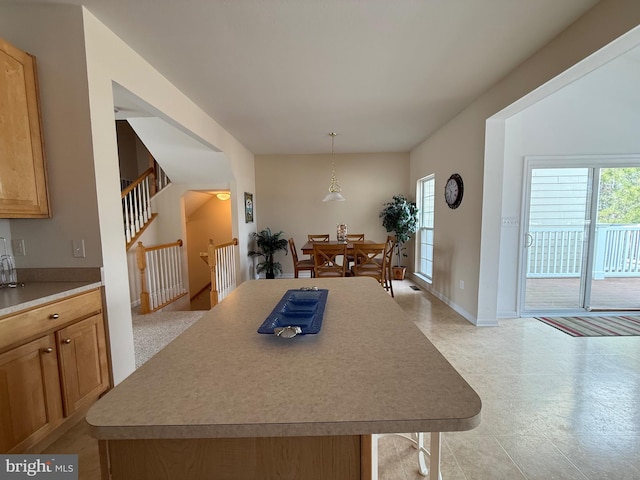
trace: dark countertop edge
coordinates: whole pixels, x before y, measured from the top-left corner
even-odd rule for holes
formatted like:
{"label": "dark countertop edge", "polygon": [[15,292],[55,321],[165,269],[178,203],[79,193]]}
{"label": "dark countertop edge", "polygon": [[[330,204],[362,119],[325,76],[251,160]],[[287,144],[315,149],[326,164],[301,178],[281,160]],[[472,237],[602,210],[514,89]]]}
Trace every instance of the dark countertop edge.
{"label": "dark countertop edge", "polygon": [[165,439],[181,440],[199,438],[238,438],[316,436],[339,435],[360,435],[417,432],[446,432],[467,431],[475,429],[481,423],[481,413],[479,410],[475,415],[464,419],[412,420],[381,420],[314,423],[223,425],[201,425],[113,426],[109,427],[92,425],[89,419],[85,419],[89,427],[90,436],[102,440]]}

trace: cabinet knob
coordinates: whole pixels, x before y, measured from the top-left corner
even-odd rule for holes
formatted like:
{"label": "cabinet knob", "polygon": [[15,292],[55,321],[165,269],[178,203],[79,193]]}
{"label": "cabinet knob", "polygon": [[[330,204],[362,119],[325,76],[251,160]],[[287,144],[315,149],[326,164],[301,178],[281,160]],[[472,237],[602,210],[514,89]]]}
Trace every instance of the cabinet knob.
{"label": "cabinet knob", "polygon": [[51,347],[50,347],[43,349],[43,352],[46,353],[51,353],[53,352],[53,348]]}
{"label": "cabinet knob", "polygon": [[50,315],[50,319],[57,319],[59,318],[59,314],[57,313],[53,313],[55,314]]}
{"label": "cabinet knob", "polygon": [[66,338],[68,339],[64,339],[63,342],[63,343],[68,344],[69,344],[73,341],[72,340],[71,338]]}

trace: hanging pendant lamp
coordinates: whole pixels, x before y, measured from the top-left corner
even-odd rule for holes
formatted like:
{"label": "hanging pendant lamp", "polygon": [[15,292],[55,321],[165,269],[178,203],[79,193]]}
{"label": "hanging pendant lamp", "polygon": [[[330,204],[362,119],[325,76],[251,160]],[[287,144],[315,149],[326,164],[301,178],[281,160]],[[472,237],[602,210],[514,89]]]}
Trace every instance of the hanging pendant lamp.
{"label": "hanging pendant lamp", "polygon": [[335,172],[334,144],[334,140],[337,135],[335,132],[331,132],[330,135],[332,139],[331,153],[332,163],[332,172],[331,181],[329,189],[329,193],[324,197],[323,202],[338,201],[345,201],[345,199],[341,193],[341,188],[336,177]]}

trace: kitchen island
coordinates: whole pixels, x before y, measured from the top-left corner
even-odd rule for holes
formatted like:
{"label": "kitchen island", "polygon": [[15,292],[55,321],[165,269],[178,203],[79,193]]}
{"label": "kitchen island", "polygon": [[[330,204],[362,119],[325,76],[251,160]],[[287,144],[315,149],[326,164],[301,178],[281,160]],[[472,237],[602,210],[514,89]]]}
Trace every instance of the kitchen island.
{"label": "kitchen island", "polygon": [[[93,406],[86,418],[95,437],[99,439],[104,479],[228,479],[366,479],[377,477],[376,440],[371,434],[401,432],[436,432],[436,450],[440,432],[469,430],[479,425],[481,402],[477,394],[428,340],[374,279],[363,278],[262,280],[244,282],[235,291]],[[288,290],[315,286],[329,291],[320,333],[289,339],[256,333],[258,328]],[[439,452],[432,452],[432,469],[439,459]]]}

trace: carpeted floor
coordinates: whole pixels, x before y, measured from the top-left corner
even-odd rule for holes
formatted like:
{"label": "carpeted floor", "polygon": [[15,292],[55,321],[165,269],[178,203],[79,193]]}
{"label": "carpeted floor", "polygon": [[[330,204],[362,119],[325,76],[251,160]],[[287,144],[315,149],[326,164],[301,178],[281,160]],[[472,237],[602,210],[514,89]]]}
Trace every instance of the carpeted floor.
{"label": "carpeted floor", "polygon": [[537,317],[535,318],[563,332],[575,337],[623,336],[640,336],[640,315],[621,315],[619,316],[581,316],[559,317]]}
{"label": "carpeted floor", "polygon": [[204,315],[205,311],[177,311],[159,312],[143,315],[139,315],[132,311],[133,334],[135,354],[136,368],[138,368],[159,351]]}

